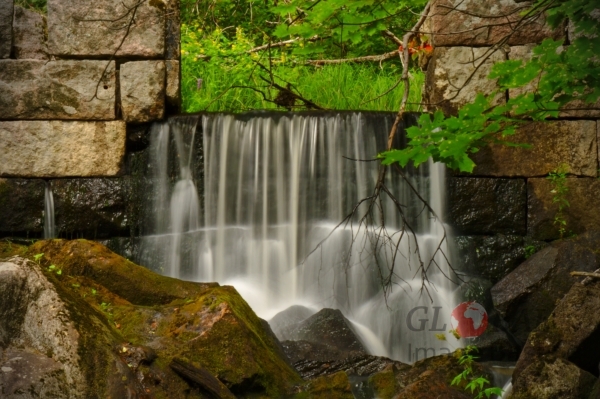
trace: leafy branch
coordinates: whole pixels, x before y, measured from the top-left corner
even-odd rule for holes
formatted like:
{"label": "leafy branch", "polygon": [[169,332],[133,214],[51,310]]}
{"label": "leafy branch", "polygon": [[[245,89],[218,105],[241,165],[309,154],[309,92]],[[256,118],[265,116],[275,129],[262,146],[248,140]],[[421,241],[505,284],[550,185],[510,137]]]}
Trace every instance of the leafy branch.
{"label": "leafy branch", "polygon": [[[568,16],[576,27],[577,38],[568,46],[563,46],[562,42],[548,39],[535,47],[530,61],[510,60],[494,64],[489,79],[497,79],[498,90],[488,95],[478,94],[474,101],[463,106],[456,116],[446,116],[439,110],[432,116],[422,114],[418,125],[408,129],[409,142],[405,149],[389,150],[378,155],[384,165],[396,163],[403,167],[411,162],[416,166],[431,158],[437,162],[442,162],[452,168],[471,173],[476,165],[470,157],[484,146],[495,143],[513,146],[527,147],[527,145],[509,141],[520,125],[534,121],[543,121],[558,117],[561,109],[575,99],[589,105],[600,99],[600,63],[595,55],[600,52],[600,42],[597,22],[590,17],[592,7],[586,0],[573,0],[562,2],[551,0],[539,0],[534,7],[546,11],[550,25],[557,28]],[[524,92],[511,98],[503,105],[494,105],[494,100],[499,93],[521,87]]]}

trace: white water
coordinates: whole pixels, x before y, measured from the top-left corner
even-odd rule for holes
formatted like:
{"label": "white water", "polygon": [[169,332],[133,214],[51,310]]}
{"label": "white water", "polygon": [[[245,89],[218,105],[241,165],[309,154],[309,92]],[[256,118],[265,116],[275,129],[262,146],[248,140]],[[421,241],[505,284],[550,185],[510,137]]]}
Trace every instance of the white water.
{"label": "white water", "polygon": [[[371,352],[408,362],[430,355],[453,351],[459,343],[455,340],[441,341],[434,336],[450,329],[450,312],[456,304],[452,284],[432,265],[428,272],[430,296],[423,294],[415,249],[415,239],[426,264],[442,240],[442,224],[421,206],[405,183],[388,173],[387,184],[399,200],[417,235],[404,234],[398,246],[400,254],[392,266],[392,256],[396,243],[388,243],[377,249],[379,264],[375,264],[373,241],[375,234],[358,228],[358,218],[330,233],[359,201],[372,193],[377,174],[377,162],[359,162],[343,158],[371,159],[384,148],[393,119],[389,115],[367,116],[356,112],[337,115],[315,116],[310,115],[237,117],[229,115],[176,118],[165,124],[154,124],[151,138],[152,202],[150,215],[154,229],[142,239],[140,262],[167,275],[199,281],[214,281],[235,286],[260,317],[267,319],[295,303],[317,308],[337,308],[360,327],[356,329]],[[443,210],[444,175],[442,166],[426,164],[408,178],[440,216]],[[402,222],[391,201],[384,201],[385,224],[393,233]],[[380,286],[381,279],[389,276],[393,266],[394,286],[386,301]],[[437,253],[435,259],[441,270],[449,275],[444,257]],[[406,317],[415,306],[421,306],[409,322]],[[322,246],[317,245],[329,236]],[[441,246],[447,252],[446,242]]]}
{"label": "white water", "polygon": [[54,203],[53,194],[51,184],[48,180],[45,184],[44,217],[44,239],[50,239],[56,237],[56,231],[55,218]]}

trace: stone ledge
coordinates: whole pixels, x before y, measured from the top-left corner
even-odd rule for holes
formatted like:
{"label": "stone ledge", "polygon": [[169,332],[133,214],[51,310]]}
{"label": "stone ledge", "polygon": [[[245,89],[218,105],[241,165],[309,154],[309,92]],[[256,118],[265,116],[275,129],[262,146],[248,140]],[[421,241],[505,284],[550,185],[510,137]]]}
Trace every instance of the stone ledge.
{"label": "stone ledge", "polygon": [[[567,235],[576,234],[581,234],[587,231],[597,230],[600,225],[600,207],[597,202],[600,197],[600,180],[596,178],[567,178],[566,183],[568,190],[566,198],[571,206],[564,210],[566,225]],[[528,199],[528,234],[536,239],[545,240],[559,239],[558,227],[553,224],[558,208],[557,204],[553,203],[553,186],[547,178],[532,178],[527,181]]]}
{"label": "stone ledge", "polygon": [[30,60],[0,60],[0,119],[19,119],[110,120],[115,118],[115,100],[116,82],[114,62],[110,62],[107,69],[107,61],[74,60],[56,61]]}
{"label": "stone ledge", "polygon": [[48,0],[48,46],[50,54],[62,56],[111,56],[119,49],[116,56],[162,57],[164,53],[165,41],[165,5],[163,1],[151,1],[143,2],[136,11],[136,19],[120,48],[119,46],[124,37],[131,13],[127,8],[132,6],[138,2],[123,2],[119,0],[96,0],[92,3],[88,0]]}
{"label": "stone ledge", "polygon": [[[560,29],[552,30],[545,24],[545,19],[542,15],[534,21],[523,25],[516,32],[512,32],[516,23],[521,17],[520,13],[529,7],[532,3],[524,3],[511,0],[439,0],[434,3],[431,13],[431,22],[432,32],[438,33],[432,35],[434,46],[488,46],[496,44],[502,39],[509,35],[508,45],[520,45],[530,43],[538,43],[548,37],[559,39],[565,36]],[[482,18],[475,15],[485,16],[490,15],[502,15],[506,17],[488,18]],[[467,9],[469,14],[465,13]]]}
{"label": "stone ledge", "polygon": [[98,122],[27,121],[9,121],[0,123],[0,176],[15,177],[60,177],[79,176],[83,177],[119,175],[125,153],[126,130],[124,121]]}
{"label": "stone ledge", "polygon": [[530,149],[500,145],[491,145],[483,148],[477,153],[472,156],[476,166],[472,174],[479,176],[510,177],[537,177],[544,176],[556,169],[561,164],[565,164],[572,175],[596,177],[598,173],[598,159],[596,121],[592,120],[570,121],[561,121],[528,123],[519,128],[516,135],[508,139],[517,143],[528,143],[532,145]]}

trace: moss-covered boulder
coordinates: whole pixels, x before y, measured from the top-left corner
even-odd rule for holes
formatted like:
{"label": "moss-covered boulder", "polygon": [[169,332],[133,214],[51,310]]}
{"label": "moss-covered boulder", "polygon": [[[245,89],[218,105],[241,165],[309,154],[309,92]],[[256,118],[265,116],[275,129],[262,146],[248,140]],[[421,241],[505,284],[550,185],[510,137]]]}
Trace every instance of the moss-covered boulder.
{"label": "moss-covered boulder", "polygon": [[[464,379],[460,384],[452,385],[453,379],[465,370],[465,366],[459,363],[460,350],[454,354],[431,357],[417,362],[411,366],[398,363],[389,366],[384,370],[371,376],[368,382],[375,392],[378,399],[435,399],[439,398],[450,399],[473,399],[478,393],[464,390],[467,383]],[[479,364],[473,362],[471,377],[476,378],[481,376],[492,382],[491,375]]]}
{"label": "moss-covered boulder", "polygon": [[[14,288],[2,292],[21,292],[34,275],[43,287],[39,291],[54,298],[51,304],[39,303],[39,295],[11,295],[13,301],[0,301],[0,315],[15,308],[13,302],[33,311],[35,317],[0,326],[0,336],[5,336],[0,353],[0,365],[5,369],[17,370],[13,359],[24,358],[23,352],[36,358],[39,372],[36,380],[26,387],[29,391],[47,398],[47,387],[67,387],[66,393],[56,398],[203,398],[214,397],[214,392],[222,392],[221,396],[256,397],[275,398],[293,394],[289,388],[302,382],[300,377],[287,363],[273,334],[232,287],[186,282],[157,275],[114,254],[98,243],[82,240],[51,240],[38,242],[28,247],[26,255],[35,261],[12,257],[0,272],[0,283]],[[27,398],[22,387],[10,385],[4,373],[0,378],[1,389],[12,389],[10,398]],[[201,379],[193,379],[195,370],[209,380],[216,391],[197,384]],[[22,246],[10,250],[0,245],[0,253],[25,252]],[[39,342],[49,339],[53,345],[40,346],[34,339],[22,340],[32,334]],[[181,364],[187,371],[192,370],[192,379],[182,371]],[[66,386],[69,377],[76,382]],[[21,371],[27,371],[27,365],[23,363]],[[37,327],[24,329],[35,322]],[[57,336],[62,339],[43,338]]]}
{"label": "moss-covered boulder", "polygon": [[520,399],[546,398],[587,399],[598,379],[600,359],[600,291],[600,279],[584,279],[581,283],[576,282],[556,307],[550,317],[530,334],[517,363],[513,376],[513,393],[511,398]]}

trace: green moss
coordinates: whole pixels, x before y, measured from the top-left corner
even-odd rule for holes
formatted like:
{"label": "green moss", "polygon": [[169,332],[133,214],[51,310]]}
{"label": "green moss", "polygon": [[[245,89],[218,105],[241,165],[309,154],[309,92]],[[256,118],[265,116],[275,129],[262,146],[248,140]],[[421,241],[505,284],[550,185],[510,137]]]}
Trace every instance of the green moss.
{"label": "green moss", "polygon": [[[257,393],[264,392],[270,397],[277,397],[282,395],[292,383],[300,382],[300,378],[285,362],[279,348],[271,337],[265,331],[260,320],[233,287],[213,287],[195,301],[180,307],[181,314],[164,321],[161,329],[170,331],[177,341],[187,341],[188,345],[181,345],[186,348],[181,354],[191,362],[205,368],[222,380],[234,393],[253,392]],[[198,329],[207,323],[215,322],[207,332]],[[188,324],[182,325],[182,315],[187,315]],[[187,333],[196,333],[193,338]],[[196,318],[190,318],[189,315],[196,315]]]}
{"label": "green moss", "polygon": [[388,369],[373,375],[369,379],[369,383],[373,388],[378,398],[383,399],[392,399],[396,394],[397,387],[396,380],[393,370]]}
{"label": "green moss", "polygon": [[44,258],[49,262],[62,265],[64,273],[74,276],[80,275],[85,276],[95,281],[114,293],[134,304],[149,306],[169,303],[177,299],[181,299],[195,296],[217,283],[203,284],[183,281],[159,275],[143,267],[139,266],[112,252],[101,244],[83,239],[73,241],[61,240],[42,240],[31,246],[29,250],[29,254],[44,253]]}
{"label": "green moss", "polygon": [[355,397],[352,393],[350,383],[346,373],[341,371],[332,375],[318,377],[309,384],[310,399],[352,399]]}
{"label": "green moss", "polygon": [[[21,245],[15,244],[7,240],[2,240],[4,241],[0,241],[0,259],[4,258],[8,258],[16,255],[23,256],[27,253],[27,247]],[[0,185],[1,188],[1,182]]]}
{"label": "green moss", "polygon": [[[250,307],[232,287],[186,282],[158,275],[113,253],[98,243],[85,240],[68,241],[55,239],[36,242],[28,248],[20,247],[30,258],[39,253],[44,253],[41,263],[42,270],[55,285],[60,296],[65,302],[81,336],[80,358],[88,381],[98,381],[90,384],[90,390],[96,393],[88,397],[102,397],[115,377],[119,386],[133,383],[135,377],[126,367],[125,372],[115,372],[115,361],[120,364],[114,348],[126,342],[139,346],[161,342],[156,350],[158,357],[150,367],[162,380],[153,388],[152,397],[179,398],[190,397],[188,384],[170,369],[169,364],[174,357],[179,357],[207,370],[221,380],[237,395],[248,398],[275,398],[287,395],[291,386],[302,382],[299,376],[286,362],[279,346]],[[47,269],[53,263],[62,270],[61,276]],[[335,387],[346,384],[339,375],[333,381]],[[122,376],[128,376],[128,381],[121,381]]]}

